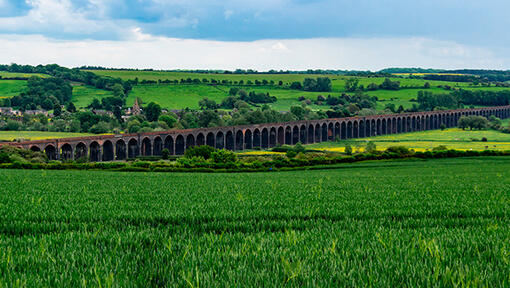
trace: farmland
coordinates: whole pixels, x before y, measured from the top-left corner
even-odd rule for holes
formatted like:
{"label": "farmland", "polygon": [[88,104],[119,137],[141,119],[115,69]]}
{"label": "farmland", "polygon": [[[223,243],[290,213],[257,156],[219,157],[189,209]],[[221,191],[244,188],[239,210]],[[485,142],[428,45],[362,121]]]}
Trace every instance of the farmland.
{"label": "farmland", "polygon": [[373,286],[384,287],[463,286],[508,287],[509,283],[510,193],[510,165],[507,158],[447,159],[423,161],[400,161],[343,165],[342,169],[309,171],[243,174],[175,174],[74,171],[0,170],[0,201],[2,208],[0,227],[0,283],[31,287],[38,286],[188,286],[192,287],[233,286],[279,287],[284,286]]}
{"label": "farmland", "polygon": [[[343,93],[353,93],[346,91],[346,81],[353,76],[331,75],[301,74],[238,74],[144,71],[116,70],[89,70],[97,75],[126,80],[145,80],[156,81],[189,79],[209,80],[208,84],[204,83],[184,84],[143,84],[135,85],[127,98],[126,105],[132,105],[136,97],[140,98],[144,103],[155,102],[167,109],[174,110],[189,108],[196,109],[200,100],[206,97],[219,103],[226,98],[231,87],[239,87],[249,92],[267,93],[277,98],[277,102],[268,104],[274,109],[280,111],[289,111],[292,106],[301,105],[300,97],[314,101],[318,95],[327,96],[339,96]],[[397,90],[387,90],[365,91],[368,95],[378,97],[377,110],[383,110],[386,104],[392,103],[403,108],[409,108],[416,103],[417,92],[423,89],[424,84],[428,82],[432,86],[427,90],[433,93],[449,93],[439,86],[449,85],[447,86],[473,90],[486,90],[497,91],[510,88],[498,87],[488,87],[474,86],[470,83],[438,81],[393,77],[389,77],[393,81],[399,81],[401,88]],[[88,86],[74,86],[72,100],[77,108],[86,108],[95,97],[99,100],[104,97],[111,96],[111,91],[103,90]],[[301,82],[306,78],[315,78],[318,77],[329,77],[332,81],[332,92],[311,92],[289,89],[288,87],[293,81]],[[18,80],[2,80],[0,84],[0,97],[11,97],[19,94],[26,86],[26,81]],[[384,81],[385,77],[357,77],[359,84],[365,87],[372,83],[379,85]],[[45,78],[49,75],[0,72],[0,76],[9,77],[27,77],[34,75]],[[235,82],[244,81],[244,85],[228,84],[209,85],[212,79],[220,82],[224,80]],[[264,81],[274,81],[275,85],[246,85],[247,81]],[[326,105],[319,106],[312,103],[307,107],[313,110],[326,110],[330,108]],[[283,85],[277,85],[281,81]]]}
{"label": "farmland", "polygon": [[4,98],[11,97],[18,95],[25,89],[27,84],[26,81],[22,80],[0,80],[0,98]]}
{"label": "farmland", "polygon": [[40,131],[0,131],[0,141],[12,141],[17,139],[32,140],[54,139],[58,138],[79,137],[90,136],[94,134],[80,133],[54,132]]}
{"label": "farmland", "polygon": [[[400,134],[378,136],[356,140],[351,140],[335,142],[329,142],[307,145],[310,148],[325,150],[336,152],[343,152],[345,145],[350,144],[354,150],[362,148],[369,142],[374,142],[379,150],[383,150],[391,146],[404,146],[417,151],[421,151],[430,150],[441,145],[445,145],[448,149],[465,150],[510,150],[510,134],[506,134],[498,131],[490,130],[464,130],[457,128],[451,128],[443,130],[433,130]],[[487,142],[480,141],[485,137]]]}

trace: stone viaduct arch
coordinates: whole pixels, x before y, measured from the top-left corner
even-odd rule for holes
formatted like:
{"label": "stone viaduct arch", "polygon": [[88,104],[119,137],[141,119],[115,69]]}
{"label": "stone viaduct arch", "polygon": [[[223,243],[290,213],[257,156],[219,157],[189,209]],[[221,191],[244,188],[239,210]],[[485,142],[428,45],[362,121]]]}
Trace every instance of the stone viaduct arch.
{"label": "stone viaduct arch", "polygon": [[343,139],[360,138],[381,135],[438,129],[443,125],[447,127],[453,127],[457,125],[460,117],[468,115],[482,115],[486,117],[493,115],[502,119],[510,117],[510,106],[424,112],[328,119],[224,127],[177,130],[136,134],[106,135],[48,140],[41,140],[6,144],[32,150],[44,152],[50,160],[75,160],[84,158],[94,162],[99,161],[109,161],[130,159],[140,156],[160,156],[163,149],[168,149],[171,155],[183,155],[187,148],[197,145],[208,145],[216,148],[241,151],[247,149],[271,148],[277,145],[302,143],[306,144]]}

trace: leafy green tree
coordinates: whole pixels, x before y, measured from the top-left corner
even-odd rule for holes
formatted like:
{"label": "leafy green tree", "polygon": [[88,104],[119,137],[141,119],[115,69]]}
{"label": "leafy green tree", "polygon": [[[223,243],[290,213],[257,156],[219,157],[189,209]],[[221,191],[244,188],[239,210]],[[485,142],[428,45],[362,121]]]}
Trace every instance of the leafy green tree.
{"label": "leafy green tree", "polygon": [[365,148],[365,151],[369,153],[373,153],[377,152],[376,145],[374,142],[370,141],[371,142],[368,142]]}
{"label": "leafy green tree", "polygon": [[61,105],[56,105],[55,107],[54,105],[53,111],[53,115],[56,117],[60,116],[62,113]]}
{"label": "leafy green tree", "polygon": [[159,117],[161,114],[161,106],[158,104],[154,102],[150,102],[144,110],[145,115],[148,121],[153,122],[153,121],[157,121]]}
{"label": "leafy green tree", "polygon": [[346,79],[345,83],[345,87],[346,91],[351,92],[352,92],[356,91],[358,87],[359,80],[360,79],[351,77],[347,79]]}
{"label": "leafy green tree", "polygon": [[237,157],[235,153],[231,151],[221,149],[223,150],[218,150],[211,153],[211,157],[214,163],[233,163],[237,162]]}
{"label": "leafy green tree", "polygon": [[204,110],[211,109],[217,109],[218,107],[217,103],[213,100],[211,100],[207,98],[204,98],[198,102],[200,109]]}
{"label": "leafy green tree", "polygon": [[164,114],[159,117],[159,121],[162,121],[166,123],[169,128],[171,128],[175,127],[176,123],[177,123],[177,119],[171,115],[169,114]]}
{"label": "leafy green tree", "polygon": [[76,108],[73,102],[69,102],[66,106],[66,110],[71,113],[72,113],[76,112]]}
{"label": "leafy green tree", "polygon": [[348,144],[345,145],[345,151],[344,149],[345,154],[350,155],[352,155],[352,147]]}
{"label": "leafy green tree", "polygon": [[207,160],[211,158],[212,153],[216,151],[217,150],[213,147],[206,145],[202,145],[200,146],[193,146],[186,149],[185,153],[185,157],[187,158],[198,157],[202,157]]}

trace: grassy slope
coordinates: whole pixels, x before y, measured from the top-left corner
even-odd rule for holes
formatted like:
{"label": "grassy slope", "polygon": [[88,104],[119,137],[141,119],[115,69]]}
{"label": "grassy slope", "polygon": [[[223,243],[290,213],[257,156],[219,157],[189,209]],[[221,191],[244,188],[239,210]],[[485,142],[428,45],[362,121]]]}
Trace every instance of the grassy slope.
{"label": "grassy slope", "polygon": [[14,96],[18,95],[25,89],[27,84],[25,83],[28,81],[20,80],[0,80],[0,98],[5,98]]}
{"label": "grassy slope", "polygon": [[7,141],[12,141],[16,139],[35,140],[49,139],[60,138],[75,137],[90,136],[94,134],[78,133],[57,132],[35,131],[0,131],[0,140]]}
{"label": "grassy slope", "polygon": [[102,97],[112,96],[112,92],[110,91],[94,88],[96,87],[82,85],[84,86],[73,86],[73,95],[72,100],[75,105],[78,109],[80,108],[84,108],[91,104],[92,100],[96,97],[99,101]]}
{"label": "grassy slope", "polygon": [[40,78],[50,77],[50,76],[46,74],[32,73],[17,73],[2,71],[0,71],[0,76],[5,78],[12,77],[19,77],[28,78],[33,76],[42,77]]}
{"label": "grassy slope", "polygon": [[[228,96],[226,92],[231,87],[225,86],[219,87],[223,92],[213,87],[200,84],[198,85],[180,85],[176,87],[172,85],[147,85],[135,87],[128,100],[128,105],[132,104],[136,96],[140,97],[147,103],[151,101],[157,102],[164,107],[169,109],[196,108],[200,99],[207,97],[218,102]],[[290,83],[294,81],[302,81],[308,77],[320,77],[320,75],[258,74],[239,75],[231,74],[209,74],[174,72],[142,71],[117,71],[92,71],[100,75],[125,79],[155,80],[162,79],[178,80],[189,78],[225,80],[237,81],[241,80],[272,80],[277,82],[281,80],[285,83]],[[328,75],[332,80],[333,91],[328,93],[308,92],[284,89],[277,87],[256,87],[252,86],[242,88],[251,91],[268,92],[279,100],[271,105],[276,110],[289,110],[292,105],[300,105],[298,99],[301,95],[313,100],[320,94],[337,96],[345,92],[345,80],[350,77],[334,75]],[[367,94],[379,97],[378,109],[383,109],[386,104],[391,102],[397,105],[402,105],[406,108],[411,107],[414,102],[409,100],[417,98],[417,92],[422,89],[411,89],[405,88],[398,91],[379,90],[366,92]],[[498,88],[494,87],[486,88],[471,87],[469,83],[459,83],[439,81],[427,81],[418,79],[390,78],[394,81],[400,81],[403,87],[423,86],[425,82],[429,82],[433,87],[428,90],[435,93],[445,93],[446,91],[436,86],[441,85],[449,85],[453,87],[461,87],[469,89],[500,90],[505,88]],[[360,78],[359,84],[366,86],[371,83],[381,84],[385,78],[365,78]],[[312,106],[311,109],[327,109],[327,106]]]}
{"label": "grassy slope", "polygon": [[28,287],[49,286],[75,287],[80,286],[108,286],[277,287],[399,287],[404,283],[410,287],[445,286],[459,287],[468,282],[471,286],[504,287],[509,286],[508,241],[510,234],[509,206],[510,164],[506,158],[477,158],[369,163],[345,165],[343,169],[270,173],[199,174],[132,173],[89,171],[0,170],[0,200],[2,204],[0,244],[4,255],[0,267],[0,283],[15,283],[18,278]]}
{"label": "grassy slope", "polygon": [[[434,148],[438,146],[443,145],[451,149],[470,150],[468,149],[479,150],[483,150],[487,149],[496,150],[510,150],[510,135],[496,131],[490,130],[475,131],[463,130],[456,128],[451,128],[443,131],[439,130],[435,130],[418,132],[399,134],[378,136],[369,138],[363,138],[358,140],[334,142],[326,142],[317,144],[307,145],[307,147],[343,152],[346,144],[350,144],[354,148],[357,146],[365,146],[367,142],[371,141],[375,143],[378,149],[384,149],[390,146],[395,146],[399,145],[421,151]],[[487,142],[479,141],[484,137],[488,138]]]}

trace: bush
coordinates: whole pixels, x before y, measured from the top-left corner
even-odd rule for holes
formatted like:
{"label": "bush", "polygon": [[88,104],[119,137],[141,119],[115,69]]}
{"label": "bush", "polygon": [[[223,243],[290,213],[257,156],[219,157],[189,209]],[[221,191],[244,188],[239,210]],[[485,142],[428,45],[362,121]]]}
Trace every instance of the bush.
{"label": "bush", "polygon": [[412,154],[412,153],[407,147],[403,146],[389,146],[385,151],[385,152],[394,153],[401,156],[407,156]]}
{"label": "bush", "polygon": [[8,154],[6,153],[0,153],[0,163],[10,163],[10,158]]}
{"label": "bush", "polygon": [[231,163],[237,162],[237,157],[235,153],[231,151],[222,149],[223,150],[218,150],[211,153],[211,157],[214,163],[228,163],[233,162]]}
{"label": "bush", "polygon": [[487,142],[489,140],[485,137],[482,137],[481,141],[483,142]]}
{"label": "bush", "polygon": [[169,149],[166,148],[162,150],[162,159],[166,159],[165,160],[169,159],[170,153]]}
{"label": "bush", "polygon": [[365,150],[368,153],[375,153],[376,151],[376,144],[373,142],[371,141],[367,143]]}
{"label": "bush", "polygon": [[449,149],[444,145],[442,145],[432,148],[432,151],[445,151]]}
{"label": "bush", "polygon": [[190,147],[185,151],[185,155],[183,155],[187,158],[191,158],[197,156],[197,157],[201,157],[206,160],[211,158],[211,154],[217,150],[213,147],[206,145],[202,145],[200,146],[194,146]]}
{"label": "bush", "polygon": [[352,148],[351,146],[347,144],[345,147],[345,154],[350,155],[352,155]]}
{"label": "bush", "polygon": [[293,158],[296,157],[297,153],[297,152],[293,150],[289,150],[286,152],[286,156],[289,158]]}

